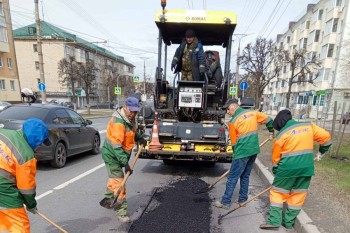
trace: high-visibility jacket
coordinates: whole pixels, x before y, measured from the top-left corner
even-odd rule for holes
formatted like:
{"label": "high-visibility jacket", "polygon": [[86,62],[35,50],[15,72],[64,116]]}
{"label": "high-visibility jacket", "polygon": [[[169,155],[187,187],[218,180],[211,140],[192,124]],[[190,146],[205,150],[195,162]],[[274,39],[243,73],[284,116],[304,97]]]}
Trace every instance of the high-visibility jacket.
{"label": "high-visibility jacket", "polygon": [[270,132],[273,132],[273,125],[272,127],[273,120],[267,115],[263,113],[253,110],[246,110],[239,107],[234,114],[228,124],[230,136],[231,143],[233,147],[234,154],[233,159],[243,158],[248,157],[260,153],[258,134],[258,124],[265,124]]}
{"label": "high-visibility jacket", "polygon": [[273,168],[276,177],[289,177],[312,176],[314,175],[314,141],[317,141],[320,145],[319,151],[323,154],[327,151],[331,145],[331,136],[327,131],[309,122],[297,122],[294,120],[289,120],[276,136],[274,141],[272,158]]}
{"label": "high-visibility jacket", "polygon": [[102,157],[105,162],[109,164],[114,164],[116,163],[123,167],[128,163],[132,150],[135,144],[135,140],[139,140],[142,137],[141,134],[137,133],[137,128],[136,124],[132,125],[131,123],[126,121],[123,117],[122,109],[118,109],[119,114],[115,114],[110,120],[107,127],[106,138],[103,145],[102,150]]}
{"label": "high-visibility jacket", "polygon": [[12,130],[0,129],[0,209],[9,209],[22,208],[24,203],[30,209],[36,207],[37,203],[35,199],[36,191],[36,184],[35,180],[36,170],[36,161],[34,152],[27,142],[22,130]]}

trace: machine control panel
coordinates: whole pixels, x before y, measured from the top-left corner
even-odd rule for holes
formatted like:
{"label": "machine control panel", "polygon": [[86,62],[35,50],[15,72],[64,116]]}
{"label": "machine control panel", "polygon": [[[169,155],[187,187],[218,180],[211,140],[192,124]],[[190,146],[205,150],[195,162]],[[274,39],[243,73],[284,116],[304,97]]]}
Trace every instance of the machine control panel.
{"label": "machine control panel", "polygon": [[180,88],[179,97],[179,107],[186,107],[201,108],[202,106],[202,89],[200,88],[182,87]]}

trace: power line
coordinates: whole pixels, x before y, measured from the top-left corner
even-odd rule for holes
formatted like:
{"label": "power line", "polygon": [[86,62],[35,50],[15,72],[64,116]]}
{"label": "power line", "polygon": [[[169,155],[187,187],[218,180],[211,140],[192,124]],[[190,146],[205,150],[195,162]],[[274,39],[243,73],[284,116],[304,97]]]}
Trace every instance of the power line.
{"label": "power line", "polygon": [[246,29],[247,30],[243,33],[246,33],[249,29],[252,24],[256,18],[260,13],[263,9],[266,4],[265,4],[267,0],[266,0],[262,2],[262,6],[258,7],[258,11],[257,12]]}
{"label": "power line", "polygon": [[292,1],[293,0],[290,0],[284,10],[280,16],[277,20],[276,22],[271,29],[269,33],[266,37],[269,37],[273,30],[273,28],[274,30],[277,24],[278,22],[279,24],[279,21],[284,14],[285,12],[288,8],[288,7]]}
{"label": "power line", "polygon": [[281,1],[282,0],[278,0],[277,4],[275,5],[274,9],[271,13],[269,17],[265,23],[265,25],[263,29],[261,29],[261,32],[260,30],[259,35],[263,35],[265,33],[269,26],[276,13],[276,10],[279,5],[280,5]]}

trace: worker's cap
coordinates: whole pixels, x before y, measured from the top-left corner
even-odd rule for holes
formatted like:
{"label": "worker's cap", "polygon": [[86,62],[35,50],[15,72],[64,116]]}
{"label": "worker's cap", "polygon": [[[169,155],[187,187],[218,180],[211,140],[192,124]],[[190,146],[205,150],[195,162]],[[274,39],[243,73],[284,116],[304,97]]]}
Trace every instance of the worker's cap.
{"label": "worker's cap", "polygon": [[185,37],[188,38],[192,38],[196,36],[194,31],[192,29],[188,29],[185,34]]}
{"label": "worker's cap", "polygon": [[43,144],[50,147],[51,143],[49,139],[49,133],[48,129],[46,125],[42,120],[35,118],[30,118],[23,123],[22,129],[28,143],[33,150],[35,149],[42,144]]}
{"label": "worker's cap", "polygon": [[228,99],[223,107],[224,108],[226,109],[227,108],[232,104],[238,104],[238,99],[234,98],[230,98],[232,99]]}
{"label": "worker's cap", "polygon": [[139,102],[139,100],[137,98],[133,97],[128,97],[125,102],[125,105],[128,106],[129,110],[135,112],[135,111],[139,112],[141,108]]}

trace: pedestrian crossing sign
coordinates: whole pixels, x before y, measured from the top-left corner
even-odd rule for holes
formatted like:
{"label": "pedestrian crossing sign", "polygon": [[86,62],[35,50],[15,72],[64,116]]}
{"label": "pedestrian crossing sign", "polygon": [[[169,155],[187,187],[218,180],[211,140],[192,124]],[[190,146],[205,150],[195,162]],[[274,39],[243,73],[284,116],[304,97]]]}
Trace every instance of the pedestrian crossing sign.
{"label": "pedestrian crossing sign", "polygon": [[122,94],[122,90],[121,87],[114,87],[114,94],[117,95],[121,95]]}
{"label": "pedestrian crossing sign", "polygon": [[237,86],[230,86],[230,89],[229,94],[232,96],[237,95]]}
{"label": "pedestrian crossing sign", "polygon": [[136,82],[134,83],[139,82],[140,82],[140,80],[139,76],[134,76],[133,78],[133,82]]}

